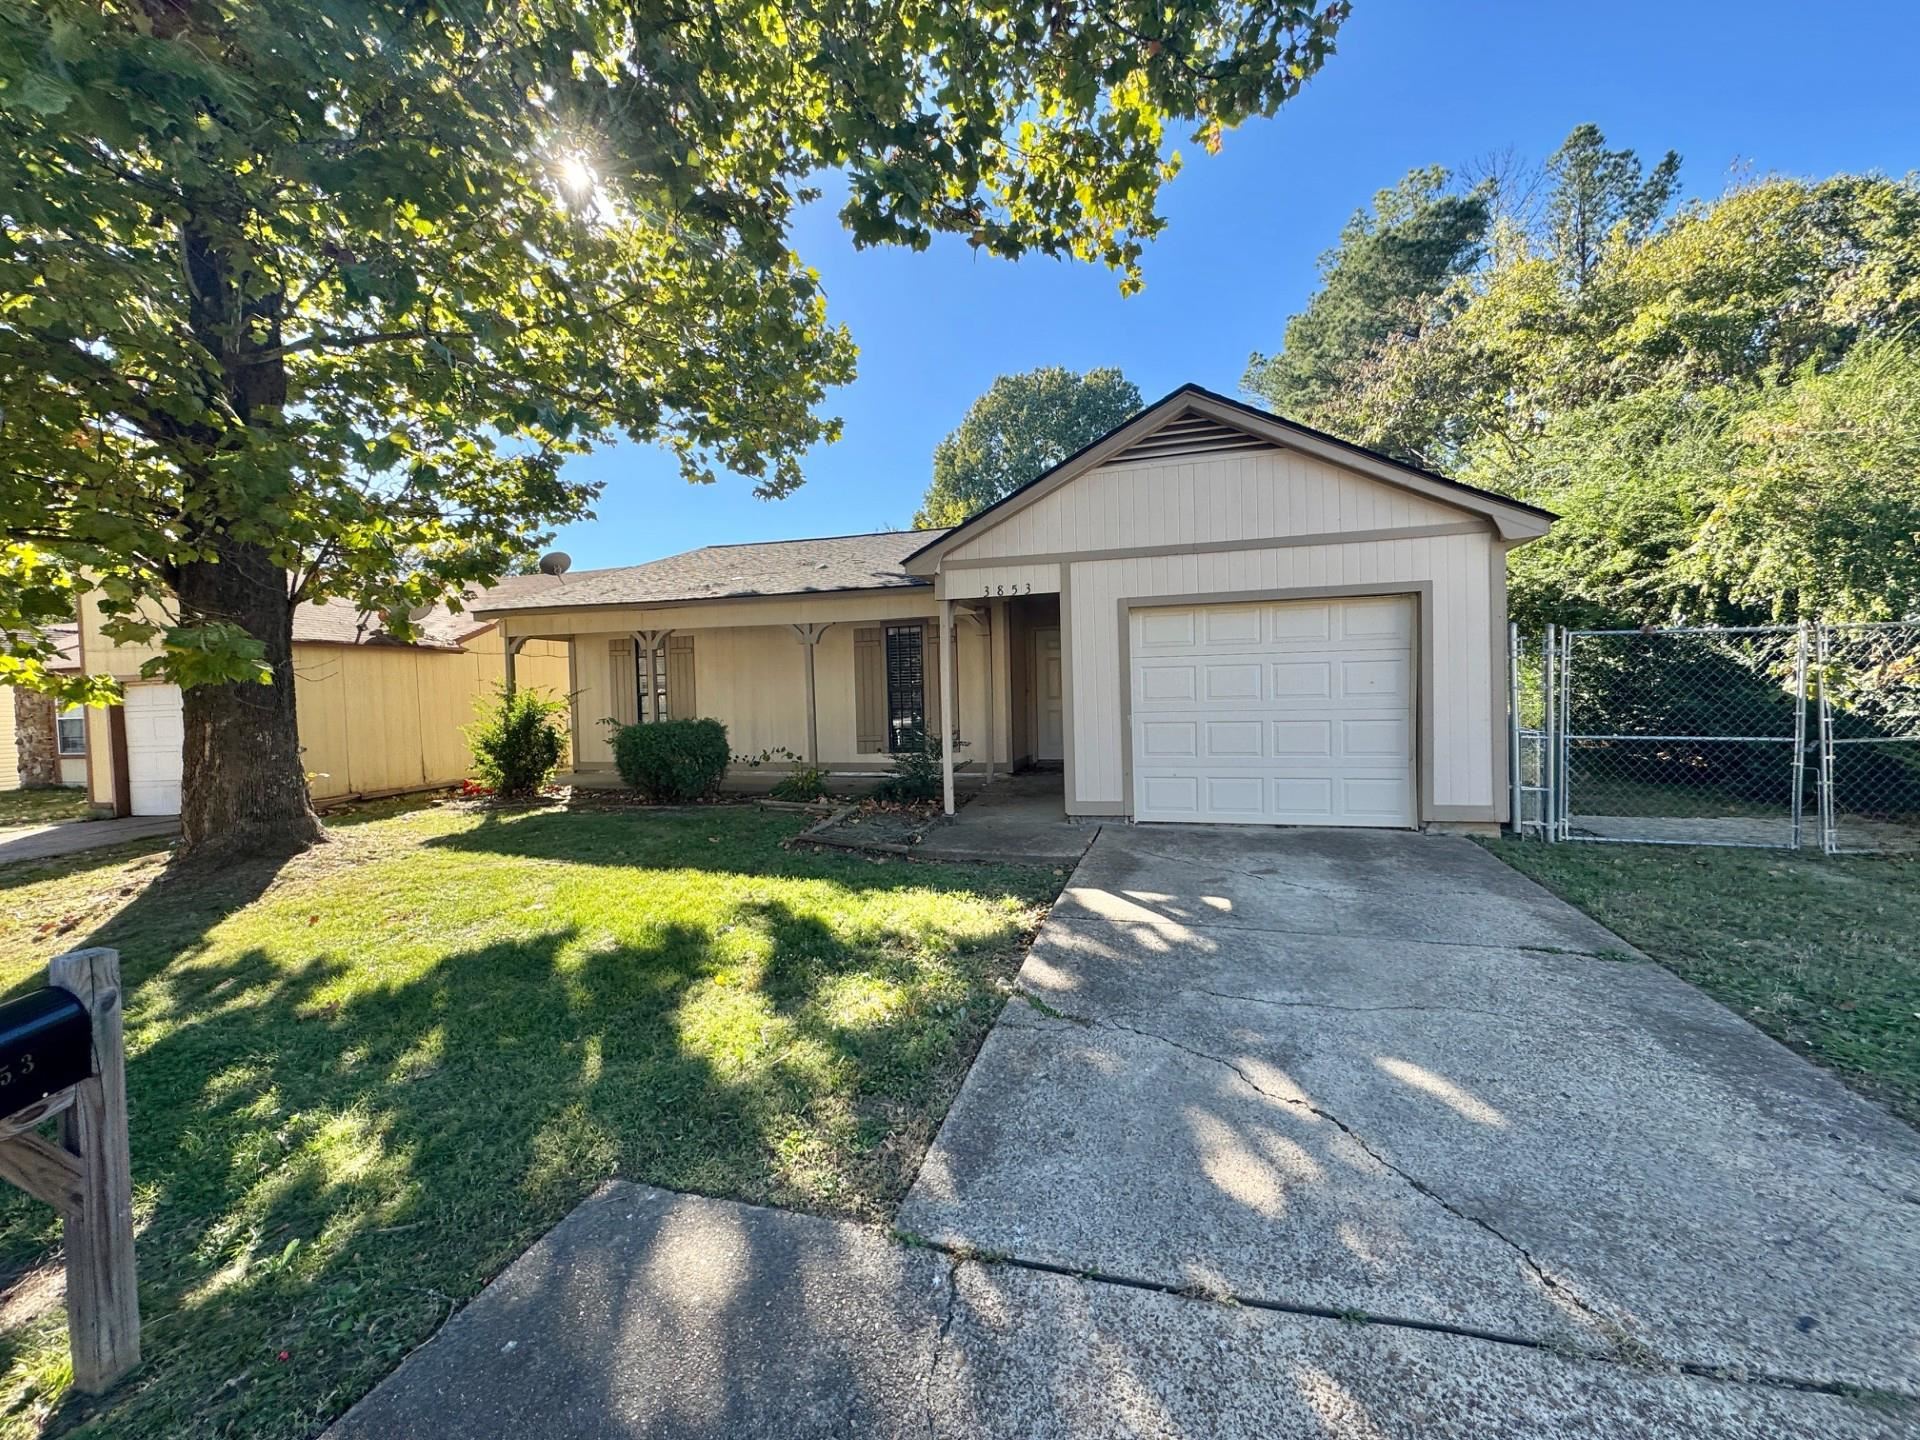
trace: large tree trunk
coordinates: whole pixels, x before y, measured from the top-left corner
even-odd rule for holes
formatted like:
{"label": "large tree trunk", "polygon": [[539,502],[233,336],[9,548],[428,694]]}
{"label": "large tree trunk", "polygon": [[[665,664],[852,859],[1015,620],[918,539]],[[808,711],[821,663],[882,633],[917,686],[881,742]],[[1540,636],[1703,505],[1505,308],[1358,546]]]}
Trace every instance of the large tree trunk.
{"label": "large tree trunk", "polygon": [[184,616],[234,622],[263,644],[273,683],[228,683],[184,689],[183,851],[193,855],[287,854],[325,838],[325,831],[310,805],[297,732],[292,646],[292,605],[286,575],[260,546],[217,541],[218,563],[194,562],[181,567],[177,591]]}

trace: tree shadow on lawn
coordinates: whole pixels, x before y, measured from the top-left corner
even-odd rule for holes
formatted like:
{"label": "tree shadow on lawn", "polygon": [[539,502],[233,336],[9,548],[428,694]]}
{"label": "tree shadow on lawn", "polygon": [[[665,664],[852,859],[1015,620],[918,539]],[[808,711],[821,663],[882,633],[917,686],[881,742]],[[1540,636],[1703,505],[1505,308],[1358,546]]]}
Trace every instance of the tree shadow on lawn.
{"label": "tree shadow on lawn", "polygon": [[[146,1361],[138,1375],[103,1401],[63,1396],[46,1429],[120,1435],[307,1435],[342,1410],[598,1184],[615,1173],[672,1188],[847,1214],[881,1214],[899,1195],[1000,1002],[988,975],[1022,936],[1015,914],[975,943],[928,955],[918,935],[879,926],[851,936],[779,900],[755,899],[734,913],[767,937],[757,975],[718,953],[708,927],[678,924],[650,932],[646,943],[592,947],[571,924],[459,951],[384,984],[362,959],[335,953],[206,955],[213,926],[266,891],[278,861],[207,874],[184,893],[169,874],[88,940],[120,948],[131,1005],[129,1081]],[[41,1264],[59,1240],[50,1211],[12,1195],[0,1204],[0,1265]],[[59,1318],[57,1311],[26,1334],[0,1338],[0,1357],[21,1366]],[[852,867],[823,878],[901,887],[916,882]],[[559,836],[515,835],[535,855]]]}

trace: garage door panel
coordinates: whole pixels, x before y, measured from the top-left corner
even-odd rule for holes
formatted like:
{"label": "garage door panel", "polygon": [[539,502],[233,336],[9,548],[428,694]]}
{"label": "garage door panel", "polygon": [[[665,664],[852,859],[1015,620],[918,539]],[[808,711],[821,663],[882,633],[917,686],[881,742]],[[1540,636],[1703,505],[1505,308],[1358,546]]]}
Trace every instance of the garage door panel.
{"label": "garage door panel", "polygon": [[1269,607],[1270,638],[1277,643],[1324,641],[1332,640],[1334,632],[1333,607],[1322,604],[1295,604]]}
{"label": "garage door panel", "polygon": [[1191,647],[1197,639],[1196,625],[1198,612],[1190,610],[1157,610],[1144,613],[1140,626],[1139,644],[1142,649],[1171,646]]}
{"label": "garage door panel", "polygon": [[1157,702],[1191,702],[1199,698],[1198,666],[1189,662],[1143,664],[1140,671],[1139,699],[1150,704]]}
{"label": "garage door panel", "polygon": [[1341,694],[1345,696],[1384,696],[1403,701],[1409,693],[1408,683],[1410,666],[1406,659],[1346,659],[1340,665]]}
{"label": "garage door panel", "polygon": [[1200,628],[1206,644],[1210,646],[1259,646],[1262,641],[1262,613],[1259,607],[1220,607],[1200,612],[1201,624]]}
{"label": "garage door panel", "polygon": [[1333,696],[1333,666],[1328,660],[1277,662],[1271,665],[1272,693],[1276,699],[1327,699]]}
{"label": "garage door panel", "polygon": [[1231,758],[1262,758],[1267,754],[1264,742],[1264,725],[1259,719],[1209,721],[1204,728],[1204,755],[1208,757]]}
{"label": "garage door panel", "polygon": [[1414,823],[1412,605],[1403,597],[1179,608],[1172,612],[1136,611],[1132,623],[1134,817],[1139,820],[1406,826]]}
{"label": "garage door panel", "polygon": [[1149,762],[1170,758],[1199,758],[1198,736],[1200,722],[1192,720],[1149,720],[1142,724],[1142,756]]}
{"label": "garage door panel", "polygon": [[1340,722],[1341,754],[1351,757],[1361,756],[1399,758],[1410,753],[1410,739],[1406,720],[1397,717],[1384,719],[1345,719]]}
{"label": "garage door panel", "polygon": [[1264,695],[1262,665],[1258,660],[1232,661],[1209,661],[1202,672],[1204,699],[1217,704],[1235,704],[1245,701],[1262,699]]}
{"label": "garage door panel", "polygon": [[1145,802],[1155,812],[1183,818],[1199,814],[1199,779],[1193,775],[1183,776],[1146,776],[1140,782]]}
{"label": "garage door panel", "polygon": [[1257,774],[1241,775],[1211,775],[1205,778],[1206,811],[1209,818],[1228,816],[1261,821],[1265,817],[1267,778]]}
{"label": "garage door panel", "polygon": [[1326,719],[1276,720],[1271,725],[1271,754],[1276,758],[1298,759],[1307,758],[1330,758],[1333,754],[1334,721]]}

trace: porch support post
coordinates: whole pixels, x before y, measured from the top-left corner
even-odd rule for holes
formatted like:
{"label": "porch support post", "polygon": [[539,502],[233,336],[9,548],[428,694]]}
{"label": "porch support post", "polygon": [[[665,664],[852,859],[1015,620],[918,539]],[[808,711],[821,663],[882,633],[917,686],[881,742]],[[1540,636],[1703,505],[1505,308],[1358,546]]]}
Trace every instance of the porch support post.
{"label": "porch support post", "polygon": [[527,637],[510,637],[504,640],[504,687],[508,694],[512,694],[516,687],[516,665],[517,655],[527,642]]}
{"label": "porch support post", "polygon": [[939,603],[939,661],[941,668],[941,734],[943,801],[944,813],[950,815],[955,812],[953,760],[953,696],[956,674],[953,658],[953,601],[943,598]]}
{"label": "porch support post", "polygon": [[974,628],[983,637],[986,646],[985,715],[985,783],[990,786],[995,778],[996,717],[995,708],[995,628],[993,624],[993,601],[983,606],[968,609],[963,612]]}
{"label": "porch support post", "polygon": [[804,669],[808,760],[810,765],[819,765],[817,723],[815,649],[820,638],[831,626],[827,623],[795,624],[790,627],[804,648]]}

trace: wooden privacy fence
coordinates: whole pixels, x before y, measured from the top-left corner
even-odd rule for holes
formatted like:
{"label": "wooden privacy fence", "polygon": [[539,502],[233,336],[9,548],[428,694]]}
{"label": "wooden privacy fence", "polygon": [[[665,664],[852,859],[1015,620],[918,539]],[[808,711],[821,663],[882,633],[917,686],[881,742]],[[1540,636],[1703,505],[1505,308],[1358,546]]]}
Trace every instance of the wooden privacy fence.
{"label": "wooden privacy fence", "polygon": [[[296,697],[303,758],[314,800],[391,793],[457,783],[472,774],[472,760],[463,732],[505,677],[498,630],[470,639],[462,651],[396,646],[296,646]],[[565,643],[529,640],[516,659],[516,684],[564,697],[569,691],[569,662]]]}
{"label": "wooden privacy fence", "polygon": [[[49,986],[0,1006],[0,1177],[63,1214],[67,1273],[66,1296],[74,1385],[85,1392],[102,1392],[140,1363],[140,1327],[135,1264],[119,957],[115,950],[96,948],[58,956],[49,964]],[[58,1126],[55,1140],[40,1135],[38,1126],[51,1121]]]}

